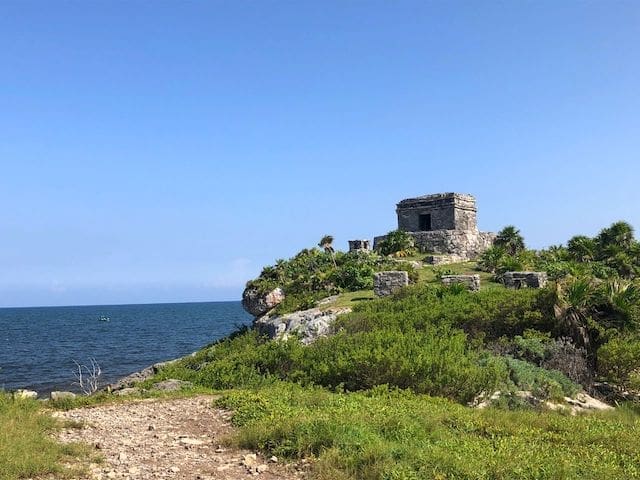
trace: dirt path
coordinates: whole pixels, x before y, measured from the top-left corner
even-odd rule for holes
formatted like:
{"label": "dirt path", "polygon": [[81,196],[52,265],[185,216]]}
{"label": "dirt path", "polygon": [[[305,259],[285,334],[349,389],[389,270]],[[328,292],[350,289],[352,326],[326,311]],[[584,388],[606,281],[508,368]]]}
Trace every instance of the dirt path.
{"label": "dirt path", "polygon": [[267,480],[290,480],[304,478],[304,468],[282,465],[276,458],[266,459],[249,451],[225,448],[221,444],[221,438],[230,433],[229,413],[212,407],[212,396],[199,396],[189,398],[162,400],[156,399],[78,409],[58,413],[54,416],[82,422],[85,427],[64,429],[59,438],[64,442],[84,442],[94,446],[106,461],[100,464],[92,464],[90,469],[94,479],[119,479],[142,480],[153,479],[234,480],[255,477]]}

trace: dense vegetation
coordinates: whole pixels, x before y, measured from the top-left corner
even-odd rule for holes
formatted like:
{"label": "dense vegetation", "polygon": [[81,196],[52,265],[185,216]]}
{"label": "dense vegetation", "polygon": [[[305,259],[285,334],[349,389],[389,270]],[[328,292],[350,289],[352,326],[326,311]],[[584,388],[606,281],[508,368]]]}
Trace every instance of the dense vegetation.
{"label": "dense vegetation", "polygon": [[411,280],[416,281],[418,277],[413,267],[408,262],[399,262],[390,257],[359,252],[336,252],[332,246],[332,237],[328,235],[323,237],[319,243],[322,250],[315,248],[303,250],[288,260],[278,259],[275,264],[264,268],[258,278],[248,282],[247,287],[254,287],[263,293],[278,287],[282,288],[286,296],[285,301],[278,306],[278,312],[285,313],[312,307],[319,299],[343,292],[365,290],[373,288],[373,274],[378,271],[389,270],[403,270],[408,272]]}

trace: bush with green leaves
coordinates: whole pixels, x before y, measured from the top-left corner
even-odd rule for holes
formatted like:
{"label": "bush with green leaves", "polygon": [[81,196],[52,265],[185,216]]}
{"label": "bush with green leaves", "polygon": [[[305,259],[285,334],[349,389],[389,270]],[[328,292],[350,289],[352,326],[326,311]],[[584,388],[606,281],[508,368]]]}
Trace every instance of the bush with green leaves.
{"label": "bush with green leaves", "polygon": [[376,247],[377,251],[382,255],[391,255],[401,253],[411,253],[414,249],[414,238],[408,233],[401,230],[395,230],[387,233],[384,240],[380,241]]}
{"label": "bush with green leaves", "polygon": [[526,361],[507,357],[506,361],[509,371],[510,378],[516,388],[519,390],[531,391],[534,396],[541,399],[561,400],[566,396],[572,397],[580,391],[581,387],[569,379],[560,371],[544,369]]}
{"label": "bush with green leaves", "polygon": [[636,337],[631,337],[617,336],[610,340],[598,349],[598,373],[606,379],[618,385],[623,389],[631,388],[636,390],[640,390],[640,338]]}
{"label": "bush with green leaves", "polygon": [[519,335],[529,328],[550,332],[556,327],[553,312],[554,292],[547,289],[523,289],[519,290],[491,289],[470,292],[465,289],[453,289],[442,286],[429,284],[421,284],[406,288],[390,297],[358,305],[351,314],[339,318],[336,327],[352,333],[383,328],[392,328],[404,331],[424,329],[431,325],[449,325],[462,329],[473,337],[480,336],[489,340],[498,338],[504,335]]}

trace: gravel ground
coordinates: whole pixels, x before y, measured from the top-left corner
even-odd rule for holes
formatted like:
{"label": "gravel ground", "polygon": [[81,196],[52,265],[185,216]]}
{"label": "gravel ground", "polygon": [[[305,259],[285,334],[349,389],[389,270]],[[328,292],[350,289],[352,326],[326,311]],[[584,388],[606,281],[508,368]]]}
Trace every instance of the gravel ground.
{"label": "gravel ground", "polygon": [[83,428],[66,428],[58,435],[62,442],[83,442],[93,446],[104,459],[103,463],[90,465],[91,478],[98,480],[115,479],[145,480],[149,479],[234,480],[255,477],[267,480],[288,480],[305,478],[307,463],[303,462],[296,465],[284,465],[274,457],[268,459],[249,451],[228,448],[221,445],[221,439],[234,429],[229,423],[230,413],[212,406],[212,396],[198,396],[187,398],[163,400],[154,399],[83,408],[55,413],[56,417],[82,422]]}

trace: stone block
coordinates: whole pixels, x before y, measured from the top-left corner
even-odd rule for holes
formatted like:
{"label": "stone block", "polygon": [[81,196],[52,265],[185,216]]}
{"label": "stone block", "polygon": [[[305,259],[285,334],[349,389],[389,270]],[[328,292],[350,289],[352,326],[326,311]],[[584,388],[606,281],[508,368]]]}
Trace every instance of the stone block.
{"label": "stone block", "polygon": [[408,273],[405,271],[385,271],[381,272],[374,273],[374,292],[376,296],[386,296],[390,295],[401,288],[407,286],[409,283]]}
{"label": "stone block", "polygon": [[515,272],[507,272],[503,274],[503,282],[505,287],[517,289],[522,288],[545,288],[547,281],[547,276],[546,272],[535,272],[525,271],[519,272],[513,271]]}
{"label": "stone block", "polygon": [[458,255],[442,255],[427,255],[424,260],[427,264],[436,266],[439,265],[443,265],[463,262],[467,259]]}
{"label": "stone block", "polygon": [[480,276],[477,274],[473,274],[471,275],[446,275],[442,276],[441,281],[443,285],[462,284],[466,285],[467,288],[472,291],[478,291],[480,288]]}
{"label": "stone block", "polygon": [[350,240],[348,241],[349,245],[349,252],[358,252],[362,251],[364,252],[368,252],[371,250],[370,247],[370,241],[368,240]]}

